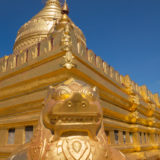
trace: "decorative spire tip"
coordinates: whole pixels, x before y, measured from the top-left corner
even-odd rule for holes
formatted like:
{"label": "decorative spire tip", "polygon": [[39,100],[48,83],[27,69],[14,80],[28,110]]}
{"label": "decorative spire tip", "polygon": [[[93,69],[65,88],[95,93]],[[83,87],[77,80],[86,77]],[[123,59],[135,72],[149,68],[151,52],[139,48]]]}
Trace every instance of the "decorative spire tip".
{"label": "decorative spire tip", "polygon": [[67,14],[68,15],[69,14],[69,10],[66,0],[65,0],[62,10],[62,14]]}

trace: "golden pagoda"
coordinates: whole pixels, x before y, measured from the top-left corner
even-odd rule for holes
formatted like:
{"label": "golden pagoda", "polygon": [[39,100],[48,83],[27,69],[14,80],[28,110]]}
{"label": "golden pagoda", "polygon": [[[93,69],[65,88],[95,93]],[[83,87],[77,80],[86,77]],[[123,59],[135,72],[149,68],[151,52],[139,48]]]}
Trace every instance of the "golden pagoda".
{"label": "golden pagoda", "polygon": [[91,50],[87,49],[85,37],[83,33],[72,21],[68,16],[69,10],[65,0],[63,7],[61,7],[59,0],[47,0],[44,8],[35,16],[21,27],[17,35],[12,54],[0,58],[0,160],[10,159],[11,160],[48,160],[52,159],[71,160],[112,160],[160,160],[160,98],[158,94],[152,94],[145,85],[139,86],[127,76],[121,75],[98,56]]}

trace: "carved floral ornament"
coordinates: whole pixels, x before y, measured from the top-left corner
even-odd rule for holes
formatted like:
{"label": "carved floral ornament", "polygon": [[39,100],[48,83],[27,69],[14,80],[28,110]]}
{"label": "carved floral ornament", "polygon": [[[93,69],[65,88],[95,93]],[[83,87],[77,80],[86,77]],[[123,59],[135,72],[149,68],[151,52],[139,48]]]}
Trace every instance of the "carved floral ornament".
{"label": "carved floral ornament", "polygon": [[153,126],[156,122],[156,119],[153,117],[149,118],[148,119],[148,124],[149,126]]}
{"label": "carved floral ornament", "polygon": [[131,112],[135,111],[140,104],[140,100],[138,95],[130,95],[130,99],[129,100],[131,103],[130,111],[133,111]]}
{"label": "carved floral ornament", "polygon": [[148,116],[152,116],[156,108],[156,105],[152,103],[147,103],[147,114]]}
{"label": "carved floral ornament", "polygon": [[66,55],[64,56],[65,64],[63,66],[70,70],[71,69],[76,66],[74,65],[76,64],[73,64],[74,57],[70,51],[66,52]]}
{"label": "carved floral ornament", "polygon": [[138,121],[139,115],[138,111],[136,111],[131,113],[130,113],[128,117],[129,117],[129,121],[132,123],[136,123],[137,119]]}
{"label": "carved floral ornament", "polygon": [[71,69],[76,66],[73,64],[73,61],[74,57],[72,53],[72,48],[71,50],[72,46],[72,42],[70,34],[70,23],[66,23],[66,25],[65,25],[61,41],[63,48],[64,52],[65,50],[65,54],[64,58],[65,62],[63,66],[70,70]]}

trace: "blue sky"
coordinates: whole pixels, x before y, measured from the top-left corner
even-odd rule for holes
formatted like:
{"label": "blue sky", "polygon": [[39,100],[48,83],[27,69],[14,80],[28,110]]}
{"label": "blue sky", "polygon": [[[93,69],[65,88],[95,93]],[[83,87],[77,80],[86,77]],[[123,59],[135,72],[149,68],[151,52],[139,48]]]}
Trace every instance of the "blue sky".
{"label": "blue sky", "polygon": [[[154,93],[158,92],[160,94],[160,46],[160,0],[68,0],[70,11],[70,17],[82,30],[86,36],[88,48],[92,49],[93,51],[109,64],[111,65],[123,75],[129,74],[132,79],[140,85],[146,84],[150,90]],[[6,54],[12,53],[12,49],[17,32],[19,28],[39,11],[44,5],[43,0],[1,0],[0,11],[0,57]]]}

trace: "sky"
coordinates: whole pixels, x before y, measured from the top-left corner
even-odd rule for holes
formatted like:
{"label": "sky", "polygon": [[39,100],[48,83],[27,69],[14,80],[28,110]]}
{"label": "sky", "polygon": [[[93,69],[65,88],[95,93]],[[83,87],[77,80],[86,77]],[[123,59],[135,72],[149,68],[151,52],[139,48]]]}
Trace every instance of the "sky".
{"label": "sky", "polygon": [[[105,61],[112,66],[123,75],[129,74],[132,80],[133,80],[141,86],[145,84],[153,93],[160,93],[160,19],[160,0],[68,0],[70,11],[70,15],[69,15],[74,23],[81,28],[87,40],[87,47],[92,50]],[[21,26],[30,19],[42,9],[44,5],[44,0],[2,0],[0,6],[0,57],[11,54],[17,32]]]}

